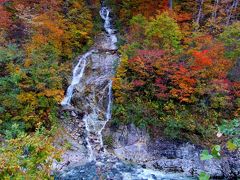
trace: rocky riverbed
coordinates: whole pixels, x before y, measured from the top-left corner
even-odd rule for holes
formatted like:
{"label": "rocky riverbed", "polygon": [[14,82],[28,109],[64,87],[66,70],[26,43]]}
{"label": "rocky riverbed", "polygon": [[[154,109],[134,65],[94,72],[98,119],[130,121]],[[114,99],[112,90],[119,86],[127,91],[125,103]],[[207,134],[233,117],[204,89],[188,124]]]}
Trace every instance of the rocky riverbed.
{"label": "rocky riverbed", "polygon": [[211,175],[211,177],[216,178],[229,178],[227,179],[240,177],[240,152],[235,152],[230,155],[223,155],[221,160],[214,159],[205,161],[200,161],[200,154],[203,149],[202,147],[186,142],[171,140],[163,138],[159,138],[155,140],[151,140],[148,134],[145,130],[141,130],[136,128],[133,124],[126,126],[121,126],[117,129],[106,128],[104,132],[104,136],[108,139],[112,139],[110,151],[112,151],[115,155],[121,159],[127,160],[136,164],[140,164],[145,167],[166,172],[175,172],[182,173],[188,176],[197,176],[200,172],[204,171]]}

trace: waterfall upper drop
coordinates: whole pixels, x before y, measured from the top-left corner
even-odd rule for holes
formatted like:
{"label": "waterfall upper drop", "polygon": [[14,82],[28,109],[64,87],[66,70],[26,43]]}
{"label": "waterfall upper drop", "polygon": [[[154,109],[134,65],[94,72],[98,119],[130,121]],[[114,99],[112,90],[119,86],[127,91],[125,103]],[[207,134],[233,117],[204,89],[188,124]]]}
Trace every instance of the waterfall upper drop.
{"label": "waterfall upper drop", "polygon": [[[79,83],[84,74],[84,72],[87,62],[86,62],[88,57],[92,55],[95,52],[97,52],[97,50],[93,49],[87,52],[79,58],[78,62],[73,71],[72,81],[71,84],[68,88],[65,96],[62,102],[61,103],[62,106],[70,105],[71,101],[71,100],[75,86]],[[104,44],[107,44],[107,46],[100,48],[102,49],[113,50],[117,50],[117,45],[116,47],[117,40],[116,31],[113,27],[111,23],[112,19],[110,17],[110,9],[106,7],[102,7],[100,11],[100,15],[101,17],[104,21],[104,28],[107,34],[106,39],[107,42]]]}
{"label": "waterfall upper drop", "polygon": [[110,9],[106,7],[102,7],[100,11],[100,15],[101,17],[104,21],[104,28],[108,35],[110,43],[109,41],[109,45],[111,45],[107,48],[110,50],[117,50],[116,42],[117,43],[116,31],[113,27],[111,22],[112,20],[110,16]]}

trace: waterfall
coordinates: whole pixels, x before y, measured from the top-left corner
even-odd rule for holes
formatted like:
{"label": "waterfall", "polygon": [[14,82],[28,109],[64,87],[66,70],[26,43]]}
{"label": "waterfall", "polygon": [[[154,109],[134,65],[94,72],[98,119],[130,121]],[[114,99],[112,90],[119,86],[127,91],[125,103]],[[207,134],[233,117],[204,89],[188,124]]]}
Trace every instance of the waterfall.
{"label": "waterfall", "polygon": [[[106,7],[102,7],[99,13],[102,18],[104,22],[105,35],[104,35],[106,43],[104,41],[105,46],[99,48],[94,48],[86,53],[80,57],[77,64],[73,70],[71,83],[67,90],[66,95],[61,104],[63,106],[75,106],[71,104],[72,97],[75,93],[74,90],[78,91],[83,102],[82,109],[81,109],[85,114],[82,120],[85,125],[86,135],[85,140],[87,145],[89,161],[96,160],[96,156],[100,153],[105,151],[103,145],[102,132],[106,124],[111,118],[112,92],[112,78],[114,70],[114,60],[119,56],[103,55],[106,56],[101,63],[101,52],[98,52],[99,49],[104,49],[106,53],[113,50],[117,50],[116,41],[117,43],[116,31],[111,24],[110,9]],[[94,73],[90,74],[86,74],[85,69],[88,68],[92,69],[97,68],[98,75],[94,76]],[[93,62],[94,54],[99,56],[96,61]],[[86,93],[89,87],[92,89],[90,93]],[[104,114],[103,118],[101,118],[101,114]]]}

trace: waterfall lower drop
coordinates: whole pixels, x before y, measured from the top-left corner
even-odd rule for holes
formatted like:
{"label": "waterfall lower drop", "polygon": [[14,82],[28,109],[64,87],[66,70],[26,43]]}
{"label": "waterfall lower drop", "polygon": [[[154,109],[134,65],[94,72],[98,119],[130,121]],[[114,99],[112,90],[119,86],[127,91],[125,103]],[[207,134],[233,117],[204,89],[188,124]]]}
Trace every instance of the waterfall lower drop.
{"label": "waterfall lower drop", "polygon": [[98,133],[100,137],[101,142],[100,143],[101,147],[103,147],[102,132],[104,130],[106,123],[111,119],[111,115],[112,99],[112,82],[111,79],[108,85],[108,102],[107,107],[106,118],[106,122],[105,120],[104,124]]}
{"label": "waterfall lower drop", "polygon": [[92,161],[96,161],[96,154],[94,154],[94,150],[90,141],[89,137],[91,137],[91,134],[96,134],[94,135],[98,136],[99,150],[97,151],[105,151],[105,149],[103,147],[102,131],[104,130],[106,123],[110,120],[111,116],[112,95],[112,82],[110,79],[109,82],[107,86],[108,87],[107,106],[106,112],[105,119],[104,121],[98,121],[98,118],[97,111],[93,111],[93,113],[91,114],[85,115],[83,118],[83,120],[86,126],[87,134],[86,140],[88,149],[89,151],[89,160]]}
{"label": "waterfall lower drop", "polygon": [[[67,109],[77,109],[77,112],[84,112],[84,116],[79,118],[77,114],[74,111],[74,126],[70,126],[69,134],[75,139],[79,137],[77,141],[83,142],[82,138],[85,139],[84,146],[87,150],[88,158],[89,163],[69,169],[64,173],[60,174],[56,179],[80,179],[94,179],[98,179],[96,172],[101,171],[101,177],[110,177],[108,179],[124,179],[128,180],[149,179],[187,179],[179,176],[164,173],[157,171],[142,168],[137,165],[131,165],[122,161],[113,154],[107,152],[104,148],[102,134],[107,122],[111,119],[112,95],[112,80],[114,73],[114,68],[115,60],[118,60],[119,58],[116,52],[117,48],[116,44],[117,40],[116,31],[111,24],[112,20],[110,16],[110,9],[106,7],[102,7],[100,11],[100,15],[104,21],[104,26],[105,32],[99,42],[96,42],[93,48],[80,57],[77,64],[73,70],[71,85],[67,88],[66,96],[60,104]],[[78,134],[84,134],[82,136]]]}

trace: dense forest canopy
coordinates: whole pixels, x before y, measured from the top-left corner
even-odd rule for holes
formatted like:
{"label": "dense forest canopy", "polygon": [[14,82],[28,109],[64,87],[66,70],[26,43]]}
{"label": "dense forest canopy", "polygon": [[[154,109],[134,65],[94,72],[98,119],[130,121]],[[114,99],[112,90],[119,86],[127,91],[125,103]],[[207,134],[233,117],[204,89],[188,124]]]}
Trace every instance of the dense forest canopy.
{"label": "dense forest canopy", "polygon": [[[165,136],[172,138],[184,139],[208,147],[217,144],[231,143],[231,149],[235,149],[240,146],[239,139],[232,135],[230,141],[228,136],[216,138],[217,131],[227,123],[232,124],[234,131],[239,128],[240,102],[240,9],[239,0],[164,0],[160,1],[144,0],[108,0],[107,4],[112,8],[118,31],[120,62],[113,80],[114,102],[112,124],[115,126],[132,123],[142,128],[147,128],[152,137]],[[8,178],[35,178],[39,176],[46,178],[50,177],[50,168],[52,159],[58,159],[62,151],[52,146],[53,137],[57,132],[58,112],[67,84],[67,77],[71,74],[72,62],[78,55],[86,51],[93,44],[94,38],[102,29],[101,21],[98,16],[100,5],[99,0],[0,0],[0,125],[0,140],[2,144],[0,148],[0,177]]]}

